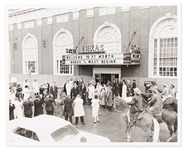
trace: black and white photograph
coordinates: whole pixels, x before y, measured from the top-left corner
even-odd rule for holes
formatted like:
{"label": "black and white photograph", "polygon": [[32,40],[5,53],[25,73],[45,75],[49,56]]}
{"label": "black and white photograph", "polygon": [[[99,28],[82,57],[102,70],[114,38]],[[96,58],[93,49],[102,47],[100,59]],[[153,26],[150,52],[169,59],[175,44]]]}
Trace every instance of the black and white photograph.
{"label": "black and white photograph", "polygon": [[6,124],[6,145],[11,147],[20,146],[107,146],[172,146],[177,147],[182,145],[181,126],[182,119],[181,74],[182,53],[181,42],[182,20],[181,7],[181,3],[166,3],[144,4],[146,3],[100,4],[86,5],[82,3],[77,5],[54,5],[5,5],[5,23],[7,31],[5,32],[6,62],[5,67],[6,71],[5,90],[6,94],[5,98]]}

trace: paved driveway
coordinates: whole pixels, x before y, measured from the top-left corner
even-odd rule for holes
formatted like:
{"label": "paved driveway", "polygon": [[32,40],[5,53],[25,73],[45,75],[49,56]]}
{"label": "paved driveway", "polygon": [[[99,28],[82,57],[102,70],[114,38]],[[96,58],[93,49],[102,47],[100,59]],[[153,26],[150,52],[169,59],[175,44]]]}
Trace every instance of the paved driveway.
{"label": "paved driveway", "polygon": [[[113,142],[126,142],[126,135],[124,131],[125,129],[125,123],[122,118],[121,113],[114,111],[110,111],[103,109],[101,109],[101,111],[100,122],[96,124],[93,123],[93,120],[91,110],[92,109],[90,105],[85,105],[84,107],[85,111],[85,115],[84,119],[86,124],[84,125],[80,124],[82,123],[80,122],[75,126],[79,129],[83,131],[90,132],[95,134],[104,136],[110,139],[112,143]],[[141,130],[139,127],[133,127],[132,130],[132,141],[135,142],[143,142],[144,140]],[[167,127],[165,123],[161,123],[163,124],[160,124],[160,140],[161,142],[165,142],[168,138],[169,134]],[[75,121],[74,117],[73,120],[74,121]]]}

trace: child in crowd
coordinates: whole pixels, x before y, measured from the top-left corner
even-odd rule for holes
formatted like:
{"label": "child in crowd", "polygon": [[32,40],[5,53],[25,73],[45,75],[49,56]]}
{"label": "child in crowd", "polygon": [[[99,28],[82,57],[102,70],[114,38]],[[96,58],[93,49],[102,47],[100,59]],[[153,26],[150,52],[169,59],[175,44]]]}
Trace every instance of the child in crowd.
{"label": "child in crowd", "polygon": [[92,101],[92,105],[91,103],[92,109],[92,116],[94,119],[94,123],[99,122],[99,115],[98,114],[99,110],[100,102],[98,98],[98,95],[95,95],[93,100]]}

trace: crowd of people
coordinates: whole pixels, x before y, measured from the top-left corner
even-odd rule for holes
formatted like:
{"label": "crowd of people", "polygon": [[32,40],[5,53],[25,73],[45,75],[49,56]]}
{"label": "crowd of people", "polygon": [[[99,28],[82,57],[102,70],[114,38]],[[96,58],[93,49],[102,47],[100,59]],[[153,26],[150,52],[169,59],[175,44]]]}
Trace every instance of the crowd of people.
{"label": "crowd of people", "polygon": [[[78,119],[80,118],[82,124],[85,125],[84,114],[85,116],[84,105],[90,105],[92,108],[92,115],[94,123],[99,122],[100,109],[105,109],[109,111],[113,111],[114,97],[119,96],[123,98],[128,97],[132,97],[136,95],[141,94],[140,90],[136,86],[136,81],[137,80],[133,79],[132,83],[128,80],[122,80],[114,79],[113,81],[109,81],[105,84],[102,85],[93,78],[88,82],[83,80],[83,76],[79,79],[73,80],[71,77],[62,87],[58,87],[54,81],[52,85],[47,83],[39,85],[36,78],[31,85],[26,78],[21,87],[20,84],[14,86],[10,86],[9,91],[10,89],[9,104],[9,118],[10,120],[22,117],[27,117],[31,118],[42,114],[53,115],[63,118],[70,121],[73,125],[72,115],[75,117],[75,125],[78,124]],[[164,98],[170,95],[175,96],[175,89],[174,85],[171,85],[171,90],[168,89],[166,84],[163,84],[164,88],[160,95]],[[150,87],[146,85],[146,95],[151,93]]]}

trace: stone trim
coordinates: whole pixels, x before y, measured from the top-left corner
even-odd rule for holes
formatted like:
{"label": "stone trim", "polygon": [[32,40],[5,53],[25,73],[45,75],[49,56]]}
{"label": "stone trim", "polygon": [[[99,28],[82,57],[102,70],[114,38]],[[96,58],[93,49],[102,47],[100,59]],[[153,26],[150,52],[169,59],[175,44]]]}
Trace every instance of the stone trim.
{"label": "stone trim", "polygon": [[88,9],[86,9],[86,17],[89,18],[94,16],[94,9],[92,8]]}
{"label": "stone trim", "polygon": [[33,28],[34,26],[34,21],[27,21],[29,22],[25,22],[24,25],[25,29],[29,28]]}
{"label": "stone trim", "polygon": [[73,20],[78,20],[79,18],[79,11],[75,11],[74,13],[73,11]]}

